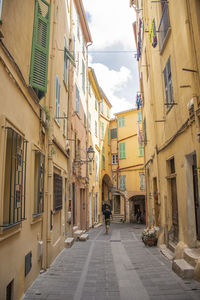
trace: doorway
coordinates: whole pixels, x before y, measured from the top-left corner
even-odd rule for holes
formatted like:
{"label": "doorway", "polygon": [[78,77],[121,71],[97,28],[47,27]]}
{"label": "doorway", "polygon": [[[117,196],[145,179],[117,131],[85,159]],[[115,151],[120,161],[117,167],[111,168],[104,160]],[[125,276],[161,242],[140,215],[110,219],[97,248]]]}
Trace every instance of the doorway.
{"label": "doorway", "polygon": [[200,211],[199,198],[198,181],[197,167],[196,154],[194,154],[193,157],[192,173],[193,179],[193,185],[194,203],[195,215],[196,231],[197,239],[200,240]]}

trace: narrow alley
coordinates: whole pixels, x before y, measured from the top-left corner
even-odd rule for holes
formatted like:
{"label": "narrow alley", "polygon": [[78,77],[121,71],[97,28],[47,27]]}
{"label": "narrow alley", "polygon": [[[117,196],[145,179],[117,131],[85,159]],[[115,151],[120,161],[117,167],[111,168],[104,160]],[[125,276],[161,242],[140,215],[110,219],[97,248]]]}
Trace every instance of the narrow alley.
{"label": "narrow alley", "polygon": [[107,236],[103,227],[96,228],[89,231],[89,240],[85,242],[76,241],[71,248],[65,248],[56,259],[48,270],[39,276],[25,294],[23,300],[31,300],[35,299],[44,300],[67,300],[71,299],[78,300],[98,300],[103,299],[116,300],[120,299],[133,300],[145,300],[149,299],[156,300],[185,300],[200,299],[200,283],[193,280],[184,280],[178,277],[171,269],[171,263],[166,257],[162,255],[157,247],[146,247],[141,240],[141,232],[144,225],[128,224],[111,224],[110,232]]}

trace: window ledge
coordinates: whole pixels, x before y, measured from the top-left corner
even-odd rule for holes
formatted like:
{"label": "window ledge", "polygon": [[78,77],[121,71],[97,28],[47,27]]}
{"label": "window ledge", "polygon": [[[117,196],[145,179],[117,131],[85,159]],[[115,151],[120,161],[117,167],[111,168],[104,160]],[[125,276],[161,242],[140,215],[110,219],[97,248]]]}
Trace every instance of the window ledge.
{"label": "window ledge", "polygon": [[5,228],[1,228],[0,233],[0,242],[1,242],[11,237],[16,234],[20,233],[22,229],[21,224],[22,223],[19,223],[11,226],[9,226]]}
{"label": "window ledge", "polygon": [[42,221],[42,213],[37,213],[39,214],[34,214],[32,215],[33,219],[31,223],[31,225],[33,225],[37,223]]}

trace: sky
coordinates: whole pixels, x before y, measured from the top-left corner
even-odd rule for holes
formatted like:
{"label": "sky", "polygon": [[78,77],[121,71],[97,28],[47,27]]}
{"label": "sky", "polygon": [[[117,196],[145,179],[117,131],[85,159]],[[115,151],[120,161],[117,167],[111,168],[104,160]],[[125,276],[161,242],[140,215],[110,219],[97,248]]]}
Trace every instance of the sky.
{"label": "sky", "polygon": [[[89,66],[94,69],[98,82],[112,105],[112,114],[129,109],[135,108],[136,93],[139,89],[137,61],[135,57],[135,53],[136,49],[132,26],[132,24],[136,18],[134,9],[129,7],[129,0],[82,0],[86,13],[86,15],[92,38],[93,44],[88,48],[89,54]],[[127,51],[135,51],[133,52],[125,52]]]}

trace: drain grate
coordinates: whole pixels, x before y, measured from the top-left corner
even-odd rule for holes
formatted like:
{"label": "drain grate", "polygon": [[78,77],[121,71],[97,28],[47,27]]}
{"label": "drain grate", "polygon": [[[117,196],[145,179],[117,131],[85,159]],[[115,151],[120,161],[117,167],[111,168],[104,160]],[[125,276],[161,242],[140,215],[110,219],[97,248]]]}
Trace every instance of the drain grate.
{"label": "drain grate", "polygon": [[121,240],[110,240],[110,242],[121,242]]}

